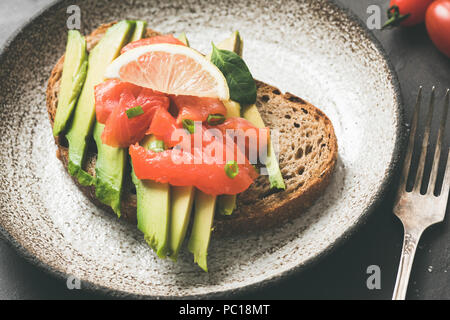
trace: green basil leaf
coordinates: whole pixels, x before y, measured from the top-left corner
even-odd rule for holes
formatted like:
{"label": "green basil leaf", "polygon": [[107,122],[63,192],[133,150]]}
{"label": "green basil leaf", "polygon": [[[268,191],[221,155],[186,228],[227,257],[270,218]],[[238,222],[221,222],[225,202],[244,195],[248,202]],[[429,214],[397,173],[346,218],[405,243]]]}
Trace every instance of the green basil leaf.
{"label": "green basil leaf", "polygon": [[252,104],[256,102],[256,95],[257,91],[255,82],[247,66],[242,58],[237,54],[231,51],[218,49],[213,43],[213,48],[211,57],[211,61],[221,70],[225,77],[230,91],[230,99],[238,102],[242,104]]}
{"label": "green basil leaf", "polygon": [[225,166],[225,172],[228,177],[233,179],[233,178],[237,176],[239,172],[239,168],[237,163],[235,160],[231,160],[230,162],[229,160]]}
{"label": "green basil leaf", "polygon": [[137,107],[130,108],[126,110],[126,114],[129,119],[131,119],[140,115],[144,114],[144,112],[142,106],[135,106]]}

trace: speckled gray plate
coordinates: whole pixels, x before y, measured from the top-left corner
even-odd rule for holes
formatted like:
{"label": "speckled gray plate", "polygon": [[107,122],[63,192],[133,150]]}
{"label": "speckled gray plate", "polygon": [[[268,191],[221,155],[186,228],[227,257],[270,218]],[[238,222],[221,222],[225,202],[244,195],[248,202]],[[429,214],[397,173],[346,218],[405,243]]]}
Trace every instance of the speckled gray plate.
{"label": "speckled gray plate", "polygon": [[[0,56],[0,212],[0,225],[3,232],[22,253],[33,261],[62,277],[73,275],[82,280],[83,287],[104,290],[114,294],[144,297],[215,297],[268,283],[308,265],[349,235],[370,211],[388,183],[399,152],[401,109],[397,80],[380,46],[356,19],[333,3],[326,1],[254,1],[246,0],[224,1],[70,1],[58,2],[36,16],[9,41]],[[245,58],[255,77],[306,99],[323,110],[333,121],[339,144],[339,161],[331,184],[321,199],[305,214],[279,229],[248,237],[237,236],[226,241],[212,241],[209,256],[209,273],[203,273],[193,262],[189,253],[182,254],[177,264],[156,258],[134,227],[103,212],[90,203],[76,187],[55,156],[55,148],[45,105],[46,82],[54,64],[63,53],[65,47],[67,7],[75,3],[81,7],[83,32],[87,33],[102,23],[125,18],[139,18],[149,22],[149,26],[163,32],[186,32],[193,47],[206,51],[212,39],[222,39],[238,28],[245,40]]]}

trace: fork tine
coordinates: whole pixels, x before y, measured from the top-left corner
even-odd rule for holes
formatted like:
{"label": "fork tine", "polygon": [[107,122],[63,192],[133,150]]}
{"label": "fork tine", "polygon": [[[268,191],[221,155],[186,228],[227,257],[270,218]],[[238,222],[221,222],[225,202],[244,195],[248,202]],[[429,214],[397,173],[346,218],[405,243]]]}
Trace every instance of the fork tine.
{"label": "fork tine", "polygon": [[447,89],[445,97],[444,108],[437,139],[436,145],[431,172],[428,187],[427,194],[431,194],[434,193],[438,172],[439,166],[439,162],[441,153],[442,143],[443,137],[445,133],[446,122],[448,113],[449,105],[449,93],[450,89]]}
{"label": "fork tine", "polygon": [[[440,200],[443,203],[447,204],[449,194],[450,186],[450,149],[449,147],[448,153],[446,166],[444,178],[441,191],[439,195]],[[445,211],[445,206],[444,209]]]}
{"label": "fork tine", "polygon": [[411,126],[409,137],[409,142],[407,148],[407,153],[406,153],[403,165],[402,173],[400,178],[400,182],[398,190],[400,192],[406,189],[406,185],[409,172],[410,168],[412,155],[414,147],[414,143],[416,132],[417,126],[422,97],[422,86],[420,86],[417,97],[414,111]]}
{"label": "fork tine", "polygon": [[429,140],[430,130],[433,115],[434,103],[435,92],[435,88],[433,85],[429,105],[428,112],[422,145],[418,168],[415,177],[414,187],[413,190],[416,191],[420,191],[422,182],[427,152]]}

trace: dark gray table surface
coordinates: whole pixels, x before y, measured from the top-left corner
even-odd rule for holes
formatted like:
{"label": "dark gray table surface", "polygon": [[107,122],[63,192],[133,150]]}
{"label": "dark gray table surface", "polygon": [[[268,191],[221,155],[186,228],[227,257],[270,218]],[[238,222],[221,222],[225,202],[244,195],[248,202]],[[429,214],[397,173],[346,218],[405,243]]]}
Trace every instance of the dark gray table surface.
{"label": "dark gray table surface", "polygon": [[[262,290],[237,297],[252,299],[390,299],[395,281],[403,235],[401,224],[392,214],[393,198],[395,187],[395,180],[386,196],[365,224],[347,241],[331,254],[309,269]],[[422,25],[411,28],[383,31],[375,30],[374,34],[381,42],[397,71],[405,104],[406,118],[410,119],[418,86],[422,84],[428,93],[432,85],[437,86],[438,97],[442,97],[445,89],[450,87],[450,60],[436,50],[427,36],[426,29]],[[104,298],[104,296],[80,290],[68,290],[66,284],[23,260],[9,245],[6,240],[0,237],[0,299],[43,299]],[[407,299],[450,299],[450,226],[447,207],[447,219],[442,223],[434,226],[425,232],[418,248],[410,282]],[[1,0],[0,5],[0,45],[28,18],[53,1],[49,0]],[[368,16],[366,12],[368,5],[378,4],[385,10],[388,1],[378,0],[340,0],[342,4],[357,14],[365,22]],[[365,272],[370,265],[378,265],[381,270],[381,289],[369,290],[365,284],[369,275]],[[446,130],[446,147],[450,139],[450,130]]]}

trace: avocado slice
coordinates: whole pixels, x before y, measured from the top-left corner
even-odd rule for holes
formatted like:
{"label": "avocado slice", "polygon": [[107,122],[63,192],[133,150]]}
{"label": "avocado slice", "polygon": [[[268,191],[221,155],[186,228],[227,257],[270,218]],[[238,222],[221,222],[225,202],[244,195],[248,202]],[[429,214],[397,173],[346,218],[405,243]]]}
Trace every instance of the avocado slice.
{"label": "avocado slice", "polygon": [[63,70],[62,74],[58,100],[58,104],[53,127],[53,134],[56,138],[64,131],[73,111],[86,77],[88,62],[88,55],[86,49],[86,40],[80,33],[78,30],[69,30],[64,60]]}
{"label": "avocado slice", "polygon": [[185,33],[184,32],[182,33],[178,36],[178,38],[181,42],[182,41],[185,45],[189,47],[189,45],[190,47],[189,42]]}
{"label": "avocado slice", "polygon": [[[242,56],[243,45],[243,41],[238,31],[235,31],[231,36],[220,43],[217,46],[219,49],[232,51]],[[222,195],[218,197],[217,204],[217,210],[219,214],[226,215],[231,215],[236,207],[236,195]],[[223,102],[227,110],[227,118],[234,117],[241,117],[241,105],[235,101],[229,100]]]}
{"label": "avocado slice", "polygon": [[[176,261],[179,251],[185,238],[187,229],[189,225],[190,217],[194,200],[195,188],[191,186],[172,186],[170,191],[171,195],[170,227],[169,228],[169,240],[170,258],[175,261]],[[188,46],[190,45],[185,34],[183,33],[177,38]]]}
{"label": "avocado slice", "polygon": [[237,54],[242,57],[243,51],[243,41],[238,31],[235,31],[231,36],[220,43],[217,47],[218,48],[223,50],[227,50],[235,52]]}
{"label": "avocado slice", "polygon": [[[219,43],[216,47],[219,49],[231,51],[237,54],[242,57],[243,49],[243,41],[238,31],[235,31],[230,37],[226,39]],[[205,57],[210,61],[211,57],[212,53],[210,53]]]}
{"label": "avocado slice", "polygon": [[103,76],[108,64],[118,56],[122,47],[128,40],[135,25],[135,21],[126,21],[124,20],[110,27],[106,33],[96,46],[91,51],[89,57],[89,66],[85,82],[78,101],[74,114],[72,124],[66,136],[69,143],[69,161],[68,170],[71,175],[75,176],[82,185],[94,185],[95,179],[82,169],[86,153],[86,147],[91,135],[95,118],[95,107],[94,86],[103,81]]}
{"label": "avocado slice", "polygon": [[195,188],[191,186],[171,186],[171,204],[170,225],[169,238],[170,258],[175,261],[176,261],[178,254],[186,234],[190,219],[190,216],[194,200]]}
{"label": "avocado slice", "polygon": [[191,234],[189,239],[188,246],[189,251],[194,254],[194,260],[204,271],[208,272],[207,263],[207,255],[211,234],[216,202],[216,196],[206,194],[200,191],[196,192],[194,205],[195,215]]}
{"label": "avocado slice", "polygon": [[[194,260],[203,270],[207,271],[207,254],[211,233],[216,204],[216,197],[214,196],[208,195],[199,190],[195,190],[194,209],[194,220],[192,229],[188,244],[188,250],[194,254]],[[187,228],[188,220],[186,212],[179,211],[176,219],[180,221],[176,224],[173,225],[173,230],[177,229],[178,234],[182,235],[182,239],[174,233],[170,234],[173,239],[179,242],[173,242],[174,246],[176,243],[180,246],[184,237],[180,232],[185,232],[184,228]],[[188,41],[184,33],[178,38],[188,46]],[[184,203],[186,203],[194,197],[193,192],[188,199],[184,199]],[[188,194],[188,189],[183,192]],[[210,56],[205,57],[210,59]],[[174,217],[175,213],[171,216]]]}
{"label": "avocado slice", "polygon": [[236,195],[221,195],[218,197],[217,204],[217,210],[219,214],[229,216],[227,215],[231,215],[236,208]]}
{"label": "avocado slice", "polygon": [[[223,215],[231,215],[236,206],[236,195],[224,195],[217,197],[206,194],[198,190],[196,193],[194,209],[195,211],[193,228],[191,234],[188,245],[188,249],[194,254],[194,260],[203,270],[207,271],[207,253],[211,234],[214,215],[216,208],[216,202],[218,202],[218,211]],[[226,50],[237,50],[237,54],[242,54],[242,40],[237,30],[231,37],[220,43],[217,47]],[[234,101],[225,101],[224,103],[227,109],[227,117],[240,116],[240,104]],[[211,58],[211,54],[206,56],[207,60]]]}
{"label": "avocado slice", "polygon": [[[270,142],[268,145],[268,150],[267,159],[265,164],[269,175],[270,187],[278,189],[285,189],[285,185],[279,166],[276,156],[274,152],[273,144]],[[243,41],[238,31],[235,31],[230,38],[226,39],[217,46],[220,49],[233,51],[241,56],[242,56],[243,46]],[[255,104],[246,107],[244,111],[241,110],[240,105],[239,107],[240,111],[245,119],[249,121],[259,128],[264,128],[265,125],[259,112]],[[218,207],[220,208],[224,205],[222,200]],[[234,108],[224,105],[228,108]],[[233,103],[238,103],[236,102],[230,102]]]}
{"label": "avocado slice", "polygon": [[[232,51],[242,57],[243,47],[243,41],[238,31],[235,31],[230,37],[224,40],[217,45],[219,49]],[[227,117],[241,117],[241,105],[235,101],[229,100],[223,102],[227,110]]]}
{"label": "avocado slice", "polygon": [[[166,257],[168,250],[168,243],[170,203],[170,186],[166,183],[160,183],[150,180],[139,180],[132,170],[132,180],[136,187],[137,205],[137,226],[140,231],[144,233],[144,237],[149,246],[153,249],[160,258]],[[156,139],[154,136],[147,136],[140,144],[148,150]]]}
{"label": "avocado slice", "polygon": [[96,172],[95,191],[97,199],[103,203],[111,207],[119,218],[121,215],[121,206],[122,186],[126,162],[127,160],[127,150],[122,148],[115,148],[102,143],[101,136],[105,126],[97,121],[95,124],[93,133],[94,139],[97,145],[98,154],[96,164]]}
{"label": "avocado slice", "polygon": [[130,40],[130,42],[136,41],[139,40],[145,36],[147,23],[145,21],[137,20],[135,22],[135,28],[133,34]]}
{"label": "avocado slice", "polygon": [[[270,184],[270,188],[281,189],[286,189],[285,185],[279,166],[278,161],[275,154],[272,142],[268,144],[267,156],[266,163],[265,163],[269,177]],[[265,126],[264,122],[255,104],[245,107],[243,113],[243,117],[259,128],[264,128]]]}
{"label": "avocado slice", "polygon": [[[123,178],[127,161],[127,150],[122,148],[117,148],[106,145],[102,143],[101,136],[105,125],[95,122],[93,135],[97,146],[96,177],[95,185],[96,197],[103,203],[110,206],[119,218],[121,214],[121,202]],[[136,26],[130,41],[139,40],[145,32],[146,22],[142,21],[135,21]]]}
{"label": "avocado slice", "polygon": [[[170,196],[171,200],[169,232],[168,245],[170,253],[170,258],[175,261],[176,261],[178,254],[186,235],[187,229],[189,225],[190,217],[194,200],[195,188],[191,186],[172,186],[170,189]],[[177,37],[189,47],[188,39],[184,33]]]}
{"label": "avocado slice", "polygon": [[231,100],[225,100],[227,101],[222,101],[227,111],[227,118],[232,117],[240,117],[241,115],[241,107],[239,103],[235,101]]}

